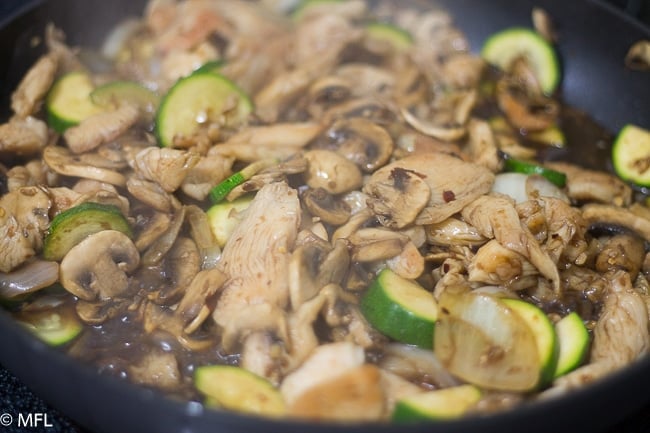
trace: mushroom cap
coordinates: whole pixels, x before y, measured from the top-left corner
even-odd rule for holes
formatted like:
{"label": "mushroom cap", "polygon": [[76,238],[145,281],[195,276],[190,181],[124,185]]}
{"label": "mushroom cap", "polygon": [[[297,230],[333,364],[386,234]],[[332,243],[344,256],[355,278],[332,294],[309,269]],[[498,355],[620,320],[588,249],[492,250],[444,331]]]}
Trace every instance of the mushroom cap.
{"label": "mushroom cap", "polygon": [[123,294],[127,289],[129,284],[127,273],[136,269],[140,261],[139,253],[131,239],[121,232],[113,230],[104,230],[89,236],[70,250],[63,259],[60,266],[60,281],[66,290],[83,300],[92,301],[97,299],[106,300]]}

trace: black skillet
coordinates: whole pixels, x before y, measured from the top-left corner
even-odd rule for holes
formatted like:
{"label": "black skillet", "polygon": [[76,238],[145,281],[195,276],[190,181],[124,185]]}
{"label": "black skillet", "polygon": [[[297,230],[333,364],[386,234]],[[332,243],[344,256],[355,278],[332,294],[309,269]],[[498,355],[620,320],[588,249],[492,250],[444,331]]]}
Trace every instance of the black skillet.
{"label": "black skillet", "polygon": [[[0,311],[0,363],[15,374],[48,403],[93,432],[118,433],[264,432],[315,433],[347,432],[351,433],[454,432],[498,433],[601,432],[619,420],[644,406],[650,399],[650,357],[645,358],[622,371],[561,398],[528,404],[508,412],[441,423],[406,426],[370,424],[354,425],[312,424],[274,421],[204,410],[200,404],[175,401],[156,393],[113,378],[98,375],[90,366],[82,365],[63,354],[44,345],[16,325],[5,311]],[[650,39],[650,30],[632,21],[601,2],[585,0],[445,0],[436,2],[449,9],[475,49],[492,32],[511,25],[529,25],[532,6],[544,7],[554,17],[561,36],[560,51],[564,69],[562,96],[568,103],[588,112],[610,131],[616,131],[627,122],[650,128],[650,74],[628,71],[623,64],[623,58],[631,44],[641,39]],[[46,22],[53,21],[66,32],[72,45],[96,45],[119,18],[141,12],[145,0],[26,0],[20,13],[0,25],[0,116],[8,116],[8,95],[28,67],[41,52],[42,46],[37,43]],[[579,161],[596,154],[595,143],[582,142],[570,157]],[[597,163],[604,167],[605,163],[602,159]]]}

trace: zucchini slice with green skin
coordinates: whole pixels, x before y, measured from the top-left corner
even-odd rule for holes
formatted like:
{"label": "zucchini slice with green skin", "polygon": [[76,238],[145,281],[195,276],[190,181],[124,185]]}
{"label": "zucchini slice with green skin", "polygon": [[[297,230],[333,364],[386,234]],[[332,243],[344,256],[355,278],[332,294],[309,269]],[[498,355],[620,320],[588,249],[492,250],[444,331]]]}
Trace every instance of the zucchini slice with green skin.
{"label": "zucchini slice with green skin", "polygon": [[129,81],[113,81],[100,86],[94,89],[90,94],[90,98],[93,103],[102,107],[110,107],[117,106],[122,102],[131,103],[146,112],[154,112],[157,108],[160,102],[160,98],[157,94],[143,86],[135,82]]}
{"label": "zucchini slice with green skin", "polygon": [[45,237],[43,247],[43,255],[46,260],[60,261],[69,250],[88,236],[103,230],[117,230],[132,238],[132,230],[129,223],[117,206],[96,203],[86,202],[62,212],[53,218],[49,229]]}
{"label": "zucchini slice with green skin", "polygon": [[165,147],[173,145],[175,137],[190,136],[198,131],[202,124],[213,122],[229,127],[236,127],[243,122],[253,111],[253,103],[246,93],[233,82],[227,78],[219,74],[211,72],[196,72],[177,81],[163,98],[155,119],[155,132],[161,146]]}
{"label": "zucchini slice with green skin", "polygon": [[326,5],[332,3],[341,3],[347,0],[302,0],[294,10],[291,14],[291,19],[296,20],[296,21],[302,19],[305,15],[307,10],[313,6],[317,6]]}
{"label": "zucchini slice with green skin", "polygon": [[504,171],[514,172],[526,174],[539,174],[557,186],[561,188],[566,185],[566,175],[555,170],[549,169],[537,164],[511,158],[504,159]]}
{"label": "zucchini slice with green skin", "polygon": [[581,318],[576,312],[572,312],[560,320],[555,325],[555,330],[558,338],[559,346],[559,350],[557,363],[553,377],[556,378],[568,373],[581,365],[585,358],[589,349],[590,341],[589,333]]}
{"label": "zucchini slice with green skin", "polygon": [[208,221],[212,232],[219,246],[223,248],[230,236],[241,220],[240,213],[249,207],[254,195],[246,195],[230,202],[221,202],[210,207],[207,212]]}
{"label": "zucchini slice with green skin", "polygon": [[207,72],[218,73],[225,64],[225,60],[220,59],[218,60],[214,60],[206,62],[194,71],[193,74]]}
{"label": "zucchini slice with green skin", "polygon": [[194,384],[197,390],[206,396],[205,403],[211,406],[241,412],[275,417],[279,417],[286,413],[286,406],[280,391],[264,378],[240,367],[221,365],[199,366],[194,373]]}
{"label": "zucchini slice with green skin", "polygon": [[533,332],[536,340],[541,369],[539,386],[543,386],[549,383],[553,378],[556,366],[559,348],[554,326],[543,311],[536,306],[523,300],[504,298],[502,301],[517,314],[522,318]]}
{"label": "zucchini slice with green skin", "polygon": [[57,132],[62,133],[67,129],[78,124],[83,120],[87,118],[103,111],[101,107],[92,102],[90,95],[95,88],[90,78],[87,74],[80,72],[71,72],[60,77],[53,85],[47,97],[45,102],[48,124]]}
{"label": "zucchini slice with green skin", "polygon": [[561,129],[556,126],[552,126],[541,131],[537,131],[531,132],[526,135],[526,138],[532,141],[546,145],[558,148],[564,148],[566,145],[566,139],[564,134]]}
{"label": "zucchini slice with green skin", "polygon": [[230,192],[235,188],[251,178],[252,176],[261,171],[278,163],[278,160],[271,158],[254,162],[225,179],[210,190],[209,195],[210,199],[213,204],[217,204],[223,201]]}
{"label": "zucchini slice with green skin", "polygon": [[396,50],[401,51],[409,49],[413,44],[413,37],[408,31],[393,24],[382,22],[373,22],[366,25],[365,30],[367,37],[371,38],[371,39],[385,42],[391,44]]}
{"label": "zucchini slice with green skin", "polygon": [[531,29],[518,27],[503,30],[490,36],[485,42],[481,51],[482,58],[503,70],[508,70],[515,58],[525,57],[535,72],[542,90],[545,94],[552,94],[559,85],[561,74],[559,61],[553,46],[540,35]]}
{"label": "zucchini slice with green skin", "polygon": [[360,300],[361,311],[370,324],[382,333],[398,341],[429,349],[433,348],[434,326],[438,316],[438,306],[432,294],[415,282],[401,277],[389,269],[383,269]]}
{"label": "zucchini slice with green skin", "polygon": [[621,179],[628,181],[640,186],[646,187],[650,187],[650,131],[631,124],[628,124],[621,129],[617,136],[612,148],[612,159],[615,171]]}
{"label": "zucchini slice with green skin", "polygon": [[392,416],[392,420],[396,422],[404,422],[446,420],[457,418],[461,416],[479,401],[482,396],[480,389],[471,385],[462,385],[458,386],[415,394],[397,401]]}
{"label": "zucchini slice with green skin", "polygon": [[62,309],[42,311],[32,311],[21,314],[17,316],[17,321],[33,333],[40,339],[51,346],[59,346],[69,343],[79,335],[83,329],[83,325],[77,317],[75,310],[72,306],[68,306]]}

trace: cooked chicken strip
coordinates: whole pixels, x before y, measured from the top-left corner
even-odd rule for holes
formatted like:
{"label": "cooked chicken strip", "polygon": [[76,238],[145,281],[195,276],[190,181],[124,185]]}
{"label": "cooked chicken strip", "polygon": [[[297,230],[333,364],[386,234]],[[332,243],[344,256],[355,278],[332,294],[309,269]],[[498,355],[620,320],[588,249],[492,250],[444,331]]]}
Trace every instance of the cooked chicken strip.
{"label": "cooked chicken strip", "polygon": [[53,83],[58,66],[58,54],[51,52],[41,57],[31,68],[23,78],[15,92],[12,95],[11,102],[11,106],[14,112],[20,117],[26,117],[36,112],[40,107],[43,99]]}
{"label": "cooked chicken strip", "polygon": [[48,143],[48,129],[45,122],[30,116],[23,119],[13,118],[7,123],[0,125],[0,152],[5,152],[20,155],[27,155],[34,154],[43,149]]}
{"label": "cooked chicken strip", "polygon": [[629,205],[632,197],[632,191],[630,187],[614,175],[608,173],[585,169],[565,162],[549,162],[544,165],[567,175],[567,182],[566,186],[569,197],[575,200],[582,201],[595,201],[620,206]]}
{"label": "cooked chicken strip", "polygon": [[190,171],[199,161],[199,156],[193,153],[177,149],[168,148],[148,147],[138,153],[135,158],[135,171],[145,179],[153,181],[159,185],[167,192],[172,192],[179,188]]}
{"label": "cooked chicken strip", "polygon": [[[273,183],[265,186],[259,191],[239,224],[224,247],[222,259],[218,266],[230,279],[223,291],[213,315],[214,321],[225,329],[224,344],[233,343],[237,335],[262,329],[270,323],[278,323],[284,320],[284,310],[289,300],[289,286],[288,275],[290,255],[296,238],[301,217],[301,210],[297,192],[284,183]],[[251,320],[251,311],[256,311],[257,316]]]}
{"label": "cooked chicken strip", "polygon": [[463,218],[479,230],[482,235],[489,238],[494,238],[505,247],[518,253],[526,258],[547,278],[552,281],[555,289],[559,291],[559,274],[555,264],[548,254],[541,247],[529,229],[521,223],[514,205],[513,201],[505,196],[484,195],[469,203],[462,211]]}

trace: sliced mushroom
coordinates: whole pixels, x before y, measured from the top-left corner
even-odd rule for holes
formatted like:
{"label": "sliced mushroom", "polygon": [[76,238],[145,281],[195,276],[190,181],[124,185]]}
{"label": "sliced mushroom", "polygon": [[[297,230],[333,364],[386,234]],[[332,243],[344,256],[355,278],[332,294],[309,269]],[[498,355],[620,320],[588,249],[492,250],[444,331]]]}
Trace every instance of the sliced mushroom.
{"label": "sliced mushroom", "polygon": [[603,248],[597,256],[595,266],[598,271],[604,273],[614,270],[623,270],[629,273],[631,280],[635,280],[640,270],[645,258],[645,250],[643,240],[637,236],[630,234],[619,234],[607,239],[604,244]]}
{"label": "sliced mushroom", "polygon": [[129,280],[127,274],[135,270],[139,264],[140,258],[138,251],[129,237],[119,231],[109,230],[104,230],[89,236],[70,250],[63,259],[60,266],[60,281],[66,290],[81,299],[89,301],[110,299],[123,295],[128,289]]}
{"label": "sliced mushroom", "polygon": [[178,236],[185,218],[186,208],[182,205],[174,214],[170,225],[167,231],[162,235],[156,239],[142,255],[142,263],[149,266],[158,264],[172,247]]}
{"label": "sliced mushroom", "polygon": [[612,226],[626,228],[636,233],[643,238],[646,242],[650,242],[650,220],[643,217],[632,212],[628,209],[610,205],[595,204],[591,203],[583,207],[582,216],[589,225],[598,227],[607,226]]}
{"label": "sliced mushroom", "polygon": [[650,40],[642,40],[632,45],[625,58],[625,64],[629,69],[642,71],[646,71],[650,70]]}
{"label": "sliced mushroom", "polygon": [[312,234],[310,240],[297,247],[292,254],[289,264],[289,291],[292,308],[296,310],[301,305],[315,296],[322,288],[331,283],[340,284],[345,276],[350,262],[350,258],[345,241],[340,240],[335,242],[333,246]]}
{"label": "sliced mushroom", "polygon": [[83,322],[92,326],[100,325],[110,319],[114,318],[120,313],[125,311],[132,301],[129,299],[101,300],[88,301],[80,298],[75,304],[75,309],[77,314]]}
{"label": "sliced mushroom", "polygon": [[159,289],[149,293],[148,299],[158,304],[165,305],[170,305],[176,303],[183,295],[189,285],[201,268],[201,258],[197,247],[193,240],[185,237],[178,237],[170,250],[165,257],[165,273],[169,278],[168,284],[164,285]]}
{"label": "sliced mushroom", "polygon": [[430,200],[431,192],[430,187],[419,173],[396,166],[391,171],[386,170],[373,174],[369,182],[364,186],[363,190],[369,197],[367,204],[373,211],[382,225],[387,227],[400,229],[414,222],[420,212],[426,207]]}
{"label": "sliced mushroom", "polygon": [[346,223],[349,219],[351,215],[351,211],[347,203],[335,197],[322,188],[308,189],[302,193],[303,202],[311,214],[327,224],[338,226]]}
{"label": "sliced mushroom", "polygon": [[322,117],[322,123],[326,124],[330,124],[339,119],[358,117],[366,118],[379,125],[389,125],[394,123],[397,119],[397,115],[387,104],[380,101],[376,98],[362,98],[352,99],[341,104],[336,105],[326,111]]}
{"label": "sliced mushroom", "polygon": [[322,188],[333,194],[337,194],[344,193],[359,188],[362,184],[362,175],[357,165],[340,155],[334,152],[325,150],[310,150],[304,154],[309,163],[308,169],[305,175],[305,180],[308,185],[313,188]]}
{"label": "sliced mushroom", "polygon": [[126,188],[132,196],[143,203],[161,212],[170,212],[174,205],[174,197],[165,191],[161,186],[154,182],[143,180],[133,176],[126,181]]}
{"label": "sliced mushroom", "polygon": [[348,240],[352,245],[352,260],[359,262],[370,262],[389,259],[397,256],[402,253],[404,246],[411,240],[408,236],[402,233],[382,228],[363,228],[350,236]]}
{"label": "sliced mushroom", "polygon": [[407,108],[402,108],[401,113],[405,121],[416,130],[422,133],[444,141],[455,141],[459,140],[465,136],[467,131],[466,127],[458,125],[443,126],[435,124],[429,121],[419,118],[408,110]]}
{"label": "sliced mushroom", "polygon": [[394,148],[394,143],[389,133],[382,127],[370,120],[361,117],[338,120],[326,133],[330,141],[325,147],[335,151],[355,163],[366,173],[371,173],[388,162]]}
{"label": "sliced mushroom", "polygon": [[118,186],[122,186],[126,185],[126,180],[125,176],[118,172],[102,168],[94,167],[82,162],[77,156],[73,155],[65,147],[51,146],[47,146],[43,152],[43,158],[46,164],[54,171],[62,175],[96,180],[102,182],[104,182]]}

